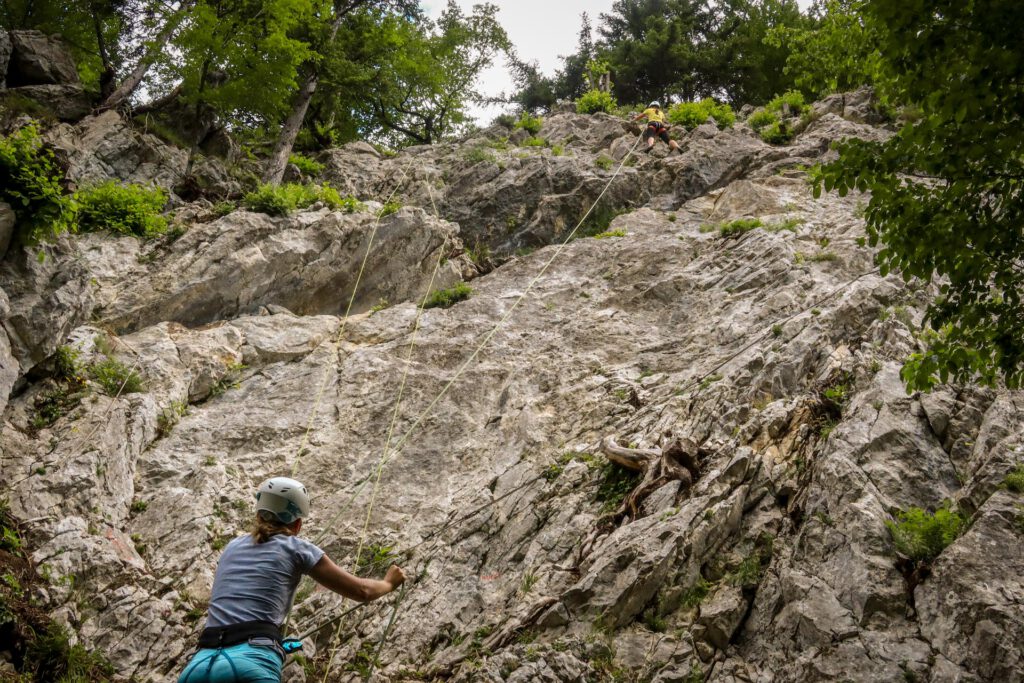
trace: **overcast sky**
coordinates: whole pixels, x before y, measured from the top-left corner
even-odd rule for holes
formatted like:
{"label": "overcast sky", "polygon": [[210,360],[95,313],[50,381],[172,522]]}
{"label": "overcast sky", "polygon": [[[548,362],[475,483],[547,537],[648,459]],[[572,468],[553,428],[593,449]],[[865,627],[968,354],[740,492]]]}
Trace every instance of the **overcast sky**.
{"label": "overcast sky", "polygon": [[[500,8],[498,17],[520,57],[526,61],[536,61],[543,72],[550,75],[562,64],[558,56],[571,54],[575,48],[581,24],[580,15],[585,12],[589,15],[594,26],[599,23],[599,14],[610,10],[614,0],[489,0]],[[481,91],[489,96],[512,91],[511,78],[503,63],[485,72],[481,80]],[[437,18],[447,4],[446,0],[426,0],[420,3],[431,18]],[[474,110],[477,118],[486,123],[501,111],[501,107]],[[456,0],[465,13],[471,12],[473,5],[480,4],[481,0]],[[805,8],[811,4],[811,0],[799,0],[799,4]]]}

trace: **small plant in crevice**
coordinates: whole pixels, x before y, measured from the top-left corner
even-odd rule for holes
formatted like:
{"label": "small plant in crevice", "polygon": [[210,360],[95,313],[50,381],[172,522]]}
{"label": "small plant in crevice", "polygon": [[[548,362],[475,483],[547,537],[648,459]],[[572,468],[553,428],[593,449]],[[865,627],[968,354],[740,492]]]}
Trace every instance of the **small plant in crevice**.
{"label": "small plant in crevice", "polygon": [[144,385],[141,377],[135,370],[115,358],[108,357],[89,365],[88,370],[89,377],[97,383],[108,396],[114,397],[131,393],[138,393],[144,391]]}
{"label": "small plant in crevice", "polygon": [[763,223],[760,219],[754,218],[734,220],[719,227],[720,237],[727,238],[737,237],[759,227],[763,227]]}
{"label": "small plant in crevice", "polygon": [[242,362],[235,362],[228,365],[223,376],[212,385],[208,396],[213,397],[221,396],[229,390],[238,388],[240,385],[240,373],[249,367]]}
{"label": "small plant in crevice", "polygon": [[602,154],[595,158],[594,164],[601,169],[606,171],[611,169],[615,162],[611,157],[606,156]]}
{"label": "small plant in crevice", "polygon": [[289,163],[297,167],[304,176],[317,176],[321,174],[325,168],[323,164],[303,155],[296,153],[289,155]]}
{"label": "small plant in crevice", "polygon": [[368,311],[370,315],[372,315],[386,309],[391,305],[387,299],[381,298],[378,303],[372,306]]}
{"label": "small plant in crevice", "polygon": [[459,302],[466,300],[472,295],[473,291],[466,282],[459,282],[450,288],[436,290],[429,295],[422,305],[422,309],[439,308],[448,308]]}
{"label": "small plant in crevice", "polygon": [[601,511],[605,513],[613,512],[621,506],[626,497],[636,486],[642,478],[642,473],[626,468],[609,461],[602,464],[598,488],[594,498],[601,504]]}
{"label": "small plant in crevice", "polygon": [[1024,493],[1024,464],[1018,464],[1004,479],[1003,484],[1009,491],[1020,494],[1020,493]]}
{"label": "small plant in crevice", "polygon": [[626,231],[621,229],[614,230],[606,231],[592,236],[596,239],[605,239],[619,237],[623,237],[627,235]]}
{"label": "small plant in crevice", "polygon": [[532,572],[527,572],[523,577],[521,582],[520,589],[521,593],[525,595],[531,592],[538,579],[537,575]]}
{"label": "small plant in crevice", "polygon": [[708,595],[715,584],[710,582],[701,575],[699,575],[693,585],[684,591],[680,597],[680,603],[682,607],[690,609],[699,606]]}
{"label": "small plant in crevice", "polygon": [[167,406],[163,408],[157,417],[157,437],[160,438],[167,436],[182,417],[188,413],[188,403],[185,401],[180,401],[174,400]]}
{"label": "small plant in crevice", "polygon": [[377,213],[377,217],[380,219],[398,212],[402,207],[401,201],[393,200],[389,200],[383,204]]}
{"label": "small plant in crevice", "polygon": [[962,515],[948,506],[943,506],[932,513],[920,508],[912,507],[895,515],[895,521],[887,521],[886,526],[889,530],[896,548],[898,552],[915,562],[929,564],[965,530],[968,521]]}
{"label": "small plant in crevice", "polygon": [[393,545],[377,544],[368,544],[363,547],[356,560],[355,567],[355,573],[362,577],[381,575],[400,557]]}

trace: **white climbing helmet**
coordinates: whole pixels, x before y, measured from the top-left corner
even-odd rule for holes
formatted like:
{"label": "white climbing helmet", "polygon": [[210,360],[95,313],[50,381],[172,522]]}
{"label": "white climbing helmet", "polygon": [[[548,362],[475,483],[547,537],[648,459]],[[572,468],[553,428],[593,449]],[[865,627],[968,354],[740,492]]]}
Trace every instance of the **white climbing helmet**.
{"label": "white climbing helmet", "polygon": [[285,477],[274,477],[263,482],[259,487],[256,493],[256,512],[265,519],[273,519],[284,524],[289,524],[308,515],[310,510],[310,499],[306,488],[301,482]]}
{"label": "white climbing helmet", "polygon": [[657,101],[653,101],[649,104],[649,108],[660,108],[660,103]]}

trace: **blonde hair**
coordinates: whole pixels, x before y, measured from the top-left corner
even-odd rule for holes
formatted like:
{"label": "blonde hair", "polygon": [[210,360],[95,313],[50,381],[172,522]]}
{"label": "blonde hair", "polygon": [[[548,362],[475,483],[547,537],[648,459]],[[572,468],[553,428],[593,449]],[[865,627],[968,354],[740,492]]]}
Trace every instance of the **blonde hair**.
{"label": "blonde hair", "polygon": [[267,519],[257,513],[252,528],[251,533],[256,543],[261,543],[265,542],[275,535],[281,534],[294,535],[295,531],[292,527],[281,522],[276,519]]}

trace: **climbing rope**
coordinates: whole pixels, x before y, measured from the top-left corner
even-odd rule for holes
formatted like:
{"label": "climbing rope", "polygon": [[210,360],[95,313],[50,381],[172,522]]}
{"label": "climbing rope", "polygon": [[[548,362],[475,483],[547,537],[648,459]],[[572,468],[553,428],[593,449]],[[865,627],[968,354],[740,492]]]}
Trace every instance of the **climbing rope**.
{"label": "climbing rope", "polygon": [[[338,346],[345,331],[356,296],[360,284],[365,270],[382,217],[383,212],[378,210],[369,238],[364,256],[361,262],[353,288],[340,326],[334,340],[334,347]],[[325,366],[323,374],[310,415],[291,469],[291,477],[295,477],[301,459],[308,442],[327,384],[330,368]],[[401,186],[408,172],[409,167],[407,164],[403,169],[401,176],[385,202],[385,205],[391,201]]]}
{"label": "climbing rope", "polygon": [[[368,533],[373,509],[378,491],[384,464],[397,422],[411,366],[416,341],[426,304],[433,290],[434,283],[444,257],[444,252],[440,250],[422,300],[417,310],[401,380],[397,396],[380,458],[377,463],[374,481],[362,529],[360,533],[354,564],[358,567]],[[330,673],[337,650],[334,646],[325,671],[324,682]],[[440,218],[429,183],[425,183],[435,215]],[[403,590],[396,601],[390,627],[398,606],[408,587],[403,585]],[[338,620],[338,627],[332,640],[336,641],[340,632],[342,620]],[[371,673],[377,654],[370,660],[369,669]],[[378,652],[383,644],[383,637]]]}
{"label": "climbing rope", "polygon": [[[622,159],[614,172],[590,206],[564,240],[556,246],[554,252],[504,314],[484,337],[471,354],[460,366],[448,382],[413,422],[393,448],[389,450],[409,369],[420,319],[426,300],[430,293],[429,288],[417,314],[398,399],[387,434],[384,449],[373,473],[358,485],[349,500],[327,524],[315,541],[318,545],[360,494],[367,483],[372,480],[373,486],[366,518],[360,536],[357,552],[357,563],[367,534],[370,517],[384,466],[399,454],[414,432],[459,379],[526,298],[575,236],[616,179],[642,139],[642,132]],[[371,667],[382,649],[388,633],[396,620],[399,607],[406,594],[404,589],[396,600],[387,626],[377,647],[377,653],[371,661]],[[310,634],[321,630],[335,620],[338,624],[335,639],[340,632],[342,619],[360,607],[357,605],[331,620],[316,627]],[[332,651],[323,680],[327,680],[337,649]],[[433,195],[431,191],[430,196],[433,205]]]}

